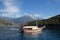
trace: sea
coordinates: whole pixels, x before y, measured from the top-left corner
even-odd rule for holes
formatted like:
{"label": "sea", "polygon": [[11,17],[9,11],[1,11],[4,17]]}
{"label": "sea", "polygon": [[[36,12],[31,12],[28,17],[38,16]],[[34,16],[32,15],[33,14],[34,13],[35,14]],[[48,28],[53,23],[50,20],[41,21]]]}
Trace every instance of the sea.
{"label": "sea", "polygon": [[57,30],[51,29],[53,30],[49,29],[46,29],[46,28],[39,32],[33,33],[23,33],[19,31],[20,27],[21,26],[0,26],[0,40],[60,40],[60,31],[56,29]]}

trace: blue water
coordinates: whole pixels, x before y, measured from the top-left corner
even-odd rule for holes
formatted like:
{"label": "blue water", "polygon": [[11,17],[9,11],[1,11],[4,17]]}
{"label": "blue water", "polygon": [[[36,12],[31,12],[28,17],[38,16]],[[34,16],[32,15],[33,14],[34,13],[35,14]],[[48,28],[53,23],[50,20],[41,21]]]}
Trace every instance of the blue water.
{"label": "blue water", "polygon": [[[38,33],[23,33],[19,32],[19,30],[4,30],[0,31],[0,40],[60,40],[60,31],[52,30],[45,29],[40,32]],[[10,27],[6,28],[8,29]]]}

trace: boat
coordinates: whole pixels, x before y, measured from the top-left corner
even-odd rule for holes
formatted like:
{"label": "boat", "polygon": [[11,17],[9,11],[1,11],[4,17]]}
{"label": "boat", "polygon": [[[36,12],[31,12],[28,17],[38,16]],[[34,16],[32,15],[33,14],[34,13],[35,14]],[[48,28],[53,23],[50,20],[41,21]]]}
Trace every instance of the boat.
{"label": "boat", "polygon": [[42,31],[45,27],[45,26],[38,28],[40,27],[34,26],[24,26],[23,28],[23,32],[38,32]]}
{"label": "boat", "polygon": [[27,26],[24,24],[21,29],[23,29],[20,31],[25,32],[39,32],[43,30],[46,26],[44,26],[38,27],[37,24],[38,25],[36,20],[36,25],[37,26]]}
{"label": "boat", "polygon": [[43,30],[46,26],[38,27],[37,20],[36,18],[36,26],[27,26],[24,24],[21,29],[23,29],[20,31],[25,32],[39,32]]}

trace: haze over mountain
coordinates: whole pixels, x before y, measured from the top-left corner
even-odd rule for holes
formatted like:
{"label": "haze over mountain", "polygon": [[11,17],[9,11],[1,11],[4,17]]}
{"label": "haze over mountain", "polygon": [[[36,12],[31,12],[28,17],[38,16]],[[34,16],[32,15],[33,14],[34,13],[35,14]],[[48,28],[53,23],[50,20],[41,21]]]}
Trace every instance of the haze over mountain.
{"label": "haze over mountain", "polygon": [[[2,17],[0,15],[0,21],[1,19],[7,21],[8,22],[12,22],[22,24],[35,20],[35,18],[29,15],[26,15],[18,18],[14,18]],[[37,18],[37,20],[42,20],[44,18]]]}

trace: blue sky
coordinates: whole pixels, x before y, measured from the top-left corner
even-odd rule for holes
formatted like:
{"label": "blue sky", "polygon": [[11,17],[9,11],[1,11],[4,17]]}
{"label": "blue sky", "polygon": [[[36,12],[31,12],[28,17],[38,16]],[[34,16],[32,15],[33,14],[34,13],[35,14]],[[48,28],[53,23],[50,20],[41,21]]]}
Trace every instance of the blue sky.
{"label": "blue sky", "polygon": [[31,15],[33,17],[35,15],[36,15],[40,18],[47,18],[60,14],[60,0],[0,0],[0,16],[2,16],[14,18],[20,17],[26,15]]}

